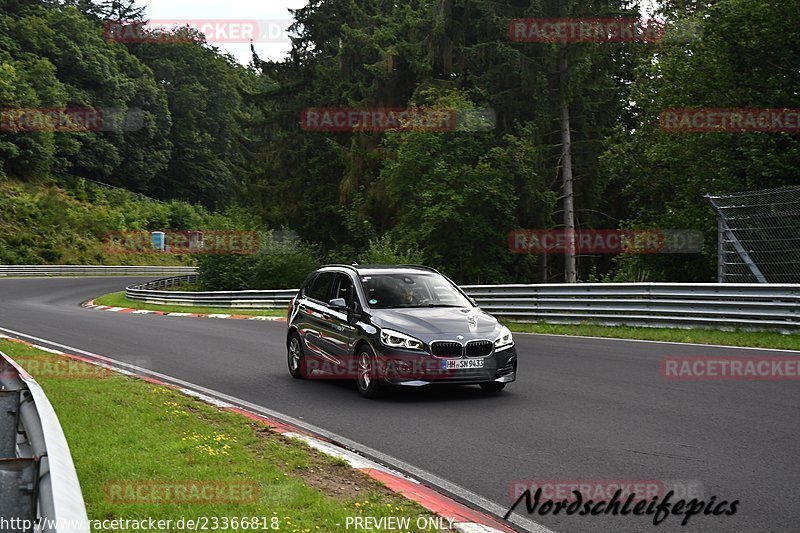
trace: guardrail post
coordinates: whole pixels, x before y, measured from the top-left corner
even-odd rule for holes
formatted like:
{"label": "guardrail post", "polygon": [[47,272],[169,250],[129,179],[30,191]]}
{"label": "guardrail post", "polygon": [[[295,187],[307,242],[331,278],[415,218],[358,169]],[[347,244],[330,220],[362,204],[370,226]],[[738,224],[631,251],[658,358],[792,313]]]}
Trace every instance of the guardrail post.
{"label": "guardrail post", "polygon": [[718,251],[717,263],[718,275],[717,273],[718,283],[726,283],[726,248],[725,239],[724,222],[720,217],[718,220]]}
{"label": "guardrail post", "polygon": [[[0,460],[0,516],[8,520],[14,518],[31,521],[35,520],[37,507],[38,465],[38,461],[32,458],[9,458]],[[9,528],[2,531],[16,531],[27,533],[31,530]]]}
{"label": "guardrail post", "polygon": [[[0,458],[14,458],[16,448],[19,423],[20,390],[0,390]],[[0,371],[6,371],[4,368]]]}
{"label": "guardrail post", "polygon": [[[15,362],[0,351],[0,392],[15,392],[18,399],[5,402],[16,402],[16,424],[9,430],[7,426],[13,424],[6,405],[0,406],[0,422],[5,425],[0,429],[0,436],[13,435],[16,441],[10,457],[0,458],[0,518],[33,521],[38,517],[53,521],[54,525],[38,529],[48,533],[89,533],[89,524],[78,478],[66,439],[55,412],[40,385]],[[12,527],[3,527],[2,531],[23,531]],[[29,533],[34,530],[28,527],[23,533]],[[61,524],[56,527],[55,522],[61,520]]]}

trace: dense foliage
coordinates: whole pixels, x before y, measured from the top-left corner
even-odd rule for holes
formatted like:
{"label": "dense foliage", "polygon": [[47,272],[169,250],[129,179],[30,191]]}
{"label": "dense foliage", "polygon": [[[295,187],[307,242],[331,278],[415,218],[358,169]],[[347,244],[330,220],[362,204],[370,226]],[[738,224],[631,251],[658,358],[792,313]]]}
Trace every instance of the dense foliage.
{"label": "dense foliage", "polygon": [[144,232],[168,229],[183,230],[252,227],[256,223],[247,214],[232,210],[224,214],[210,212],[205,208],[177,200],[162,202],[120,189],[99,186],[82,178],[77,178],[58,184],[35,184],[13,181],[0,181],[0,264],[190,264],[192,258],[178,255],[149,253],[145,254],[119,253],[130,249],[108,245],[108,235],[120,232]]}
{"label": "dense foliage", "polygon": [[280,289],[299,288],[306,276],[321,264],[319,249],[295,238],[283,239],[277,238],[275,231],[260,232],[258,253],[252,254],[205,254],[197,255],[197,262],[200,275],[201,289],[208,290]]}
{"label": "dense foliage", "polygon": [[[640,7],[621,0],[594,2],[523,0],[312,0],[296,12],[292,53],[283,61],[254,60],[245,68],[197,36],[195,42],[122,44],[103,39],[103,22],[143,16],[132,2],[0,0],[0,108],[90,106],[141,109],[144,127],[132,132],[0,133],[0,176],[33,183],[89,178],[166,200],[183,200],[217,211],[232,205],[255,211],[261,229],[290,227],[302,240],[270,246],[256,256],[203,256],[200,261],[211,287],[231,288],[297,285],[307,270],[324,261],[420,261],[440,268],[460,283],[562,281],[561,258],[510,254],[505,236],[513,228],[559,228],[562,221],[560,103],[567,102],[570,118],[577,228],[674,228],[703,230],[707,241],[704,253],[578,257],[579,279],[699,281],[715,279],[716,221],[704,194],[774,187],[798,183],[799,137],[790,133],[674,133],[661,130],[658,114],[665,108],[708,107],[800,107],[800,34],[793,24],[798,15],[796,0],[733,0],[663,3],[661,16],[694,32],[655,43],[519,43],[508,40],[509,19],[532,17],[634,18]],[[496,126],[488,131],[308,132],[298,125],[303,110],[312,107],[375,108],[417,106],[495,110]],[[7,237],[2,262],[73,260],[73,255],[22,246],[22,223],[4,213],[0,226]]]}
{"label": "dense foliage", "polygon": [[216,207],[233,204],[237,187],[244,176],[241,137],[241,124],[245,113],[240,98],[253,74],[214,49],[192,42],[122,44],[104,39],[101,3],[0,0],[0,108],[93,108],[141,112],[142,127],[137,129],[95,132],[0,132],[0,177],[6,175],[31,180],[60,176],[76,176],[97,180],[163,199],[177,198]]}

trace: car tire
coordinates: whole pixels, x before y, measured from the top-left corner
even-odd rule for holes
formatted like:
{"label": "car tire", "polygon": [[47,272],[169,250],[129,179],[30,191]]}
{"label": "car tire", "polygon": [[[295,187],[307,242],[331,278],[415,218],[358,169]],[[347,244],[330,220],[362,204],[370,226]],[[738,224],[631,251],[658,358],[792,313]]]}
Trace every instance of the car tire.
{"label": "car tire", "polygon": [[487,382],[479,384],[481,388],[484,392],[498,392],[502,391],[505,387],[507,383],[495,382]]}
{"label": "car tire", "polygon": [[290,334],[287,344],[287,360],[289,371],[292,377],[296,379],[302,379],[307,377],[304,367],[306,362],[304,353],[302,340],[299,334],[295,331]]}
{"label": "car tire", "polygon": [[377,366],[375,354],[370,346],[365,344],[357,352],[356,358],[358,374],[356,378],[356,385],[359,392],[364,398],[375,398],[379,396],[382,388],[382,384],[377,371]]}

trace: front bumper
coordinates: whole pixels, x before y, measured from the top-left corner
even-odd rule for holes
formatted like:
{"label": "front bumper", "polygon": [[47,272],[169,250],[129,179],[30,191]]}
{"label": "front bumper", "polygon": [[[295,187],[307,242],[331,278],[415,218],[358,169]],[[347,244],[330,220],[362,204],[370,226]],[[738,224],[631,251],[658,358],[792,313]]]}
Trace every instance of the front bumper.
{"label": "front bumper", "polygon": [[483,360],[484,367],[480,368],[453,370],[445,370],[441,369],[443,358],[417,352],[394,353],[390,355],[379,355],[382,361],[382,379],[390,384],[410,386],[421,386],[435,384],[475,384],[491,382],[509,383],[515,381],[517,366],[517,354],[515,346],[506,349],[484,357],[461,359],[478,359]]}

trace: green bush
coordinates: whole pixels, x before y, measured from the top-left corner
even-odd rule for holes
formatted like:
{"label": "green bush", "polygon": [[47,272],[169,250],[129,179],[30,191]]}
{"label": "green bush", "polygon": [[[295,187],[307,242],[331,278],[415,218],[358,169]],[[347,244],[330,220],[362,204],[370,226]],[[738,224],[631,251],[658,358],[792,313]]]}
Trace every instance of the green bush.
{"label": "green bush", "polygon": [[244,290],[248,288],[249,282],[254,273],[255,260],[253,256],[249,255],[225,254],[196,254],[196,258],[200,280],[200,290],[209,291]]}
{"label": "green bush", "polygon": [[406,248],[402,249],[399,243],[394,242],[390,236],[387,235],[381,238],[370,240],[367,249],[360,254],[358,260],[362,264],[424,264],[424,257],[421,251],[415,248]]}
{"label": "green bush", "polygon": [[200,277],[201,290],[289,289],[298,288],[309,273],[320,266],[320,253],[316,247],[294,238],[282,239],[276,237],[272,231],[261,233],[261,244],[259,252],[254,255],[197,254],[197,261]]}
{"label": "green bush", "polygon": [[258,257],[250,283],[251,287],[257,289],[282,289],[299,288],[309,273],[320,267],[320,254],[318,249],[314,246],[296,239],[282,240],[275,239],[270,232]]}

